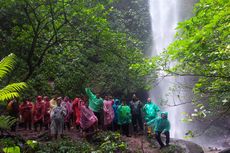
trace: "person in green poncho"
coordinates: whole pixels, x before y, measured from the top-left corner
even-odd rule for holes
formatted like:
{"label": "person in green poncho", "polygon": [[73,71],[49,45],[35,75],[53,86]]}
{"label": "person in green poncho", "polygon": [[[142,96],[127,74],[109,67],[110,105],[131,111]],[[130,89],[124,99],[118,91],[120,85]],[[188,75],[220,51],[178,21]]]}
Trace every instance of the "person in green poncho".
{"label": "person in green poncho", "polygon": [[156,117],[158,118],[152,120],[147,123],[147,125],[155,125],[151,127],[153,127],[155,132],[155,136],[160,146],[160,149],[164,147],[165,147],[165,144],[162,142],[161,137],[161,133],[165,134],[166,138],[166,146],[170,145],[169,144],[170,140],[170,132],[169,134],[170,128],[170,123],[168,119],[168,113],[166,112],[162,112],[160,117]]}
{"label": "person in green poncho", "polygon": [[131,110],[129,106],[125,104],[127,103],[126,102],[125,99],[122,99],[122,104],[118,106],[117,112],[118,118],[118,126],[119,124],[122,128],[122,134],[128,136],[126,137],[130,137],[129,132],[129,124],[131,123],[132,119]]}
{"label": "person in green poncho", "polygon": [[[147,101],[148,102],[144,105],[143,109],[144,115],[144,119],[146,123],[156,118],[157,117],[157,113],[161,110],[160,109],[156,104],[151,101],[151,98],[148,98]],[[151,129],[150,127],[146,128],[148,129],[147,132],[149,134],[151,134]]]}
{"label": "person in green poncho", "polygon": [[161,110],[160,109],[156,104],[151,101],[151,98],[149,98],[148,97],[147,102],[144,106],[143,109],[145,122],[148,122],[156,118],[157,117],[157,113]]}
{"label": "person in green poncho", "polygon": [[102,117],[101,113],[102,115],[103,105],[103,99],[99,97],[98,93],[97,95],[92,93],[92,92],[89,88],[85,88],[85,92],[86,92],[88,98],[89,108],[93,111],[95,115],[98,119],[98,125],[100,126],[104,125],[102,123]]}

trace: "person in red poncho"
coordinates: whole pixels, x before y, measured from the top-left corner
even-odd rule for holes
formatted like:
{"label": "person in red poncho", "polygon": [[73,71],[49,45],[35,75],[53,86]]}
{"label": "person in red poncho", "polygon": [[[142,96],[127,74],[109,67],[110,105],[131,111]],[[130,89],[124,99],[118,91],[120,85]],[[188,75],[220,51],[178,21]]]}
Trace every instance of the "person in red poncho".
{"label": "person in red poncho", "polygon": [[20,104],[19,108],[20,114],[22,116],[23,124],[26,131],[27,129],[27,125],[30,131],[31,130],[32,118],[32,114],[33,104],[27,99],[21,104]]}
{"label": "person in red poncho", "polygon": [[36,132],[37,130],[38,124],[40,127],[40,132],[42,129],[43,124],[44,110],[44,103],[42,101],[42,96],[38,96],[35,104],[34,105],[33,118],[34,128]]}
{"label": "person in red poncho", "polygon": [[50,102],[48,97],[46,95],[44,98],[44,126],[46,130],[48,130],[50,125],[51,120],[50,119]]}
{"label": "person in red poncho", "polygon": [[80,125],[80,121],[81,111],[80,111],[82,100],[79,98],[75,98],[72,104],[72,106],[74,114],[75,124],[77,129],[79,129]]}

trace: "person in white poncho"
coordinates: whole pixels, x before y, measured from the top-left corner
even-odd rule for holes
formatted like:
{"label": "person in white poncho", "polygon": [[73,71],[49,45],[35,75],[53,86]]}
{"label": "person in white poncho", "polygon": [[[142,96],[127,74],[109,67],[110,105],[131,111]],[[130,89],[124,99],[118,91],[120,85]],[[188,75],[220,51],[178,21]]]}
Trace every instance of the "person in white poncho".
{"label": "person in white poncho", "polygon": [[50,125],[51,131],[51,135],[53,135],[56,140],[59,134],[62,138],[63,137],[64,123],[64,119],[66,114],[66,110],[62,107],[60,106],[62,101],[62,98],[60,97],[58,98],[57,99],[57,105],[56,107],[52,109],[51,114],[51,127]]}

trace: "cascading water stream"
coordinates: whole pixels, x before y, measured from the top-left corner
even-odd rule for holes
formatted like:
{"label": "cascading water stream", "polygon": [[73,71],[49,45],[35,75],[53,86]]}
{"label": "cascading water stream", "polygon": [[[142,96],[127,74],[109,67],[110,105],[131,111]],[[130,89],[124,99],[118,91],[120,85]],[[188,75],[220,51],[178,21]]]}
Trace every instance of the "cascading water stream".
{"label": "cascading water stream", "polygon": [[[178,23],[178,22],[182,21],[186,18],[191,15],[192,10],[194,2],[197,0],[149,0],[149,7],[151,18],[152,32],[153,42],[151,55],[154,56],[160,55],[161,52],[173,41],[176,31],[175,29]],[[175,105],[185,102],[183,101],[191,100],[191,93],[189,93],[183,89],[169,90],[170,88],[173,89],[175,85],[185,82],[189,79],[188,78],[180,77],[166,77],[163,79],[159,78],[160,83],[150,91],[150,95],[157,104],[160,98],[166,100],[168,105]],[[187,111],[187,107],[191,107],[188,105],[181,105],[179,106],[163,108],[165,110],[169,112],[169,119],[171,123],[171,131],[170,136],[176,138],[182,138],[186,132],[186,125],[181,122],[182,117],[182,112]],[[158,73],[159,77],[160,76],[164,75],[163,71]]]}
{"label": "cascading water stream", "polygon": [[[161,103],[163,98],[164,105],[160,108],[164,111],[168,111],[169,115],[169,119],[171,124],[170,137],[175,138],[184,139],[185,134],[190,130],[194,131],[199,130],[204,130],[207,124],[202,122],[183,123],[181,119],[185,117],[182,113],[186,112],[190,113],[193,112],[193,106],[187,102],[192,102],[193,93],[192,95],[192,88],[197,79],[193,77],[178,76],[170,77],[161,77],[166,74],[162,71],[157,73],[159,77],[154,85],[153,89],[149,92],[149,96],[153,99],[153,101],[159,104]],[[199,0],[149,0],[149,9],[151,18],[152,32],[152,43],[151,56],[157,56],[161,54],[174,39],[176,31],[175,29],[178,23],[192,16],[193,5]],[[198,137],[195,137],[189,140],[201,145],[205,148],[214,147],[225,148],[230,146],[229,135],[229,129],[222,127],[218,124],[209,127],[209,131],[207,131],[202,135]],[[186,88],[182,87],[186,85]],[[191,88],[187,88],[189,85]],[[168,103],[165,105],[166,101]],[[224,121],[229,121],[225,119]]]}

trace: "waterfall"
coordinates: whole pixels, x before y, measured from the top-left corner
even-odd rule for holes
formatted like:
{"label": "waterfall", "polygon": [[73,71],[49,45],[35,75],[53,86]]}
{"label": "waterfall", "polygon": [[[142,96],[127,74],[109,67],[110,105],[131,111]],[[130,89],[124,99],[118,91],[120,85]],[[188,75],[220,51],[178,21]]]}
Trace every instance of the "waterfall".
{"label": "waterfall", "polygon": [[[178,23],[179,22],[184,20],[189,17],[192,13],[193,5],[197,0],[149,0],[149,7],[151,18],[153,46],[152,48],[151,55],[154,56],[160,55],[161,52],[173,41],[176,31],[175,29]],[[169,118],[171,125],[171,129],[170,133],[171,137],[176,138],[183,138],[186,132],[187,125],[181,121],[182,117],[183,117],[182,112],[187,111],[192,106],[189,104],[185,105],[181,105],[180,104],[190,100],[191,102],[191,91],[180,88],[174,90],[175,86],[173,85],[179,85],[188,82],[191,78],[181,77],[166,77],[162,80],[160,76],[157,81],[160,83],[150,91],[149,95],[155,102],[159,104],[160,99],[166,100],[168,105],[180,105],[178,106],[171,107],[161,108],[169,112]],[[159,76],[164,75],[163,71],[158,73]]]}

